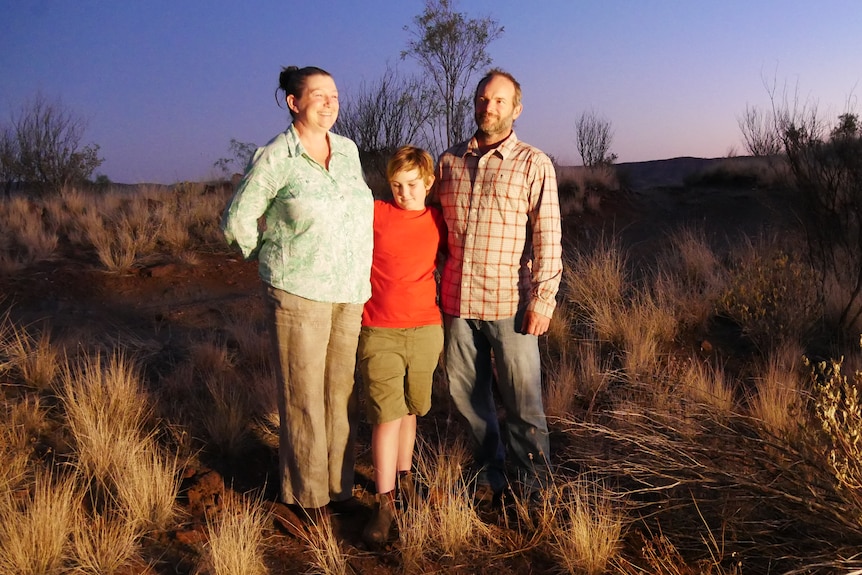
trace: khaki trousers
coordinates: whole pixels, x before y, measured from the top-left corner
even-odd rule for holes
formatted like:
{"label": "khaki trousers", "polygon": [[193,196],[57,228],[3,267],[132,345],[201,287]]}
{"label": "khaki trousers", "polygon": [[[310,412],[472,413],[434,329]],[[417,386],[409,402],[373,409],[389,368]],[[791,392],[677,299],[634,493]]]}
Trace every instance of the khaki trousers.
{"label": "khaki trousers", "polygon": [[351,497],[354,482],[355,444],[358,405],[354,382],[356,354],[363,305],[318,302],[305,299],[267,285],[265,291],[273,347],[275,351],[280,423],[279,455],[281,478],[281,496],[283,503],[315,508]]}

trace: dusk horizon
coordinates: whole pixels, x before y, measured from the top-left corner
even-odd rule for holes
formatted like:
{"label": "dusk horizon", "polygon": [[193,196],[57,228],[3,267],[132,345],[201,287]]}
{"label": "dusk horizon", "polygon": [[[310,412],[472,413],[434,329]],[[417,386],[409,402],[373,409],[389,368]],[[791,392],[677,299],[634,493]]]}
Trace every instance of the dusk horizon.
{"label": "dusk horizon", "polygon": [[[414,61],[399,58],[409,38],[405,29],[424,8],[423,1],[393,4],[378,0],[358,6],[338,0],[286,8],[272,2],[255,11],[227,3],[214,9],[202,3],[121,6],[89,2],[70,4],[48,1],[33,4],[4,2],[4,21],[0,26],[0,66],[5,72],[0,91],[0,122],[4,125],[36,96],[58,103],[87,123],[84,142],[98,144],[104,162],[95,172],[121,183],[200,181],[220,175],[213,162],[230,155],[230,139],[262,145],[288,126],[288,113],[277,105],[274,95],[279,71],[285,65],[318,65],[333,74],[343,100],[382,77],[388,65],[408,74],[419,71]],[[647,8],[619,2],[581,6],[547,1],[525,10],[516,3],[475,0],[456,2],[456,9],[474,18],[491,16],[505,31],[487,47],[495,65],[512,73],[524,87],[524,111],[514,127],[519,137],[553,156],[561,165],[580,165],[575,142],[575,124],[580,114],[591,111],[610,122],[614,133],[611,149],[620,164],[683,157],[714,158],[746,153],[737,120],[749,106],[768,109],[772,98],[788,98],[812,109],[827,123],[857,107],[856,90],[862,74],[853,15],[859,7],[850,1],[831,1],[812,6],[802,2],[714,3],[693,6],[675,1]]]}

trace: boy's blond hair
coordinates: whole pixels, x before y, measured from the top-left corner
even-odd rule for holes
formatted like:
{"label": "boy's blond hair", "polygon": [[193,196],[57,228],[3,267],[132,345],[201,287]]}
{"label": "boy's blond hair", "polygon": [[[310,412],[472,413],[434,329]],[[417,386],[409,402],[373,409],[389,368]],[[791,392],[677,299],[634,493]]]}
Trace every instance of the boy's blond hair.
{"label": "boy's blond hair", "polygon": [[434,178],[434,161],[431,155],[423,149],[413,146],[407,145],[401,147],[393,154],[388,163],[386,172],[387,180],[391,181],[395,175],[400,172],[416,169],[426,185],[430,185]]}

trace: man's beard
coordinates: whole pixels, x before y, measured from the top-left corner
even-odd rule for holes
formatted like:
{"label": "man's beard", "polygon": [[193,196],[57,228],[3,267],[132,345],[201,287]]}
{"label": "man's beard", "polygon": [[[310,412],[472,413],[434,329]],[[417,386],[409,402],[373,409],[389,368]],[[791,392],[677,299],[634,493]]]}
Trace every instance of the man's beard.
{"label": "man's beard", "polygon": [[507,131],[510,126],[509,126],[504,118],[500,116],[485,114],[475,117],[479,132],[486,135],[498,134]]}

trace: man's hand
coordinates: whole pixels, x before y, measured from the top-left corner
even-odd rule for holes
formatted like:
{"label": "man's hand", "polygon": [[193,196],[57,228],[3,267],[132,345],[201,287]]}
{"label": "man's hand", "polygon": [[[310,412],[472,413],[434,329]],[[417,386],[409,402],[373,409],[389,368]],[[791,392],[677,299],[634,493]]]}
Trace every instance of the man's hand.
{"label": "man's hand", "polygon": [[551,318],[533,311],[526,310],[524,316],[522,327],[522,333],[539,336],[546,333],[550,324]]}

